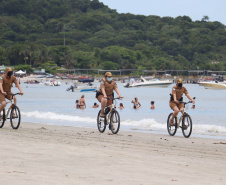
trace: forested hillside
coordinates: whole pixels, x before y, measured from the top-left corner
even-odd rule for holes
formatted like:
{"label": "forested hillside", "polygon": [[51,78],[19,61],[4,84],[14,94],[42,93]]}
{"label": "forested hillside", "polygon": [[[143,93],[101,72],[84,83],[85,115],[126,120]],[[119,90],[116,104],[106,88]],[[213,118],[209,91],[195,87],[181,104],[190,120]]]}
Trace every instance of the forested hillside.
{"label": "forested hillside", "polygon": [[63,65],[67,68],[86,68],[117,69],[156,69],[160,70],[169,69],[198,69],[226,70],[226,33],[225,26],[219,22],[209,22],[206,17],[199,21],[192,21],[190,17],[186,16],[180,16],[176,18],[127,14],[120,14],[104,5],[97,0],[89,1],[91,0],[0,0],[0,64],[10,65],[29,64],[33,66],[39,66],[46,62],[53,61],[59,66]]}

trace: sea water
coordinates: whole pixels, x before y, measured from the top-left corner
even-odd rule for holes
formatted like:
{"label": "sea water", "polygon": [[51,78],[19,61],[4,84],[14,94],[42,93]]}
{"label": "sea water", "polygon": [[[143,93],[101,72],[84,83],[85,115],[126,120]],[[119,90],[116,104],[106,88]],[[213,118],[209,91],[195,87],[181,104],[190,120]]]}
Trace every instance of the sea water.
{"label": "sea water", "polygon": [[[41,123],[47,124],[68,126],[97,128],[96,119],[98,112],[101,108],[92,108],[94,102],[100,104],[95,97],[95,92],[76,92],[66,91],[67,88],[71,86],[72,83],[66,85],[63,80],[61,86],[47,86],[40,84],[26,84],[22,82],[21,84],[24,94],[23,96],[17,96],[18,101],[18,105],[21,111],[22,117],[22,122]],[[121,119],[121,130],[129,130],[156,133],[168,134],[166,125],[167,117],[172,110],[169,107],[170,94],[172,90],[173,84],[168,87],[148,87],[124,88],[122,83],[118,83],[118,87],[121,94],[125,98],[117,101],[117,109],[122,102],[125,108],[122,110],[118,109]],[[186,112],[192,117],[193,125],[192,135],[197,136],[205,137],[226,138],[226,108],[225,104],[226,100],[226,90],[212,89],[205,89],[205,87],[194,84],[185,84],[186,87],[191,97],[196,97],[196,109],[191,109],[191,103]],[[76,109],[75,101],[85,94],[86,109]],[[139,109],[135,110],[131,102],[136,96],[141,105]],[[155,101],[155,109],[151,111],[151,101]],[[17,88],[13,88],[12,92],[18,92]],[[182,135],[179,128],[177,135]],[[185,101],[189,99],[184,96]]]}

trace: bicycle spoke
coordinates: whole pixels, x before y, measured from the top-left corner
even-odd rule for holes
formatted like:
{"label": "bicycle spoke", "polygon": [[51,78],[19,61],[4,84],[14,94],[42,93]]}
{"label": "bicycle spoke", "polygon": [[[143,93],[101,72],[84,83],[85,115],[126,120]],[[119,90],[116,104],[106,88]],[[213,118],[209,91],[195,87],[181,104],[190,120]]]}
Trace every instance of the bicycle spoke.
{"label": "bicycle spoke", "polygon": [[110,126],[109,124],[111,130],[113,134],[117,134],[119,130],[120,126],[120,118],[119,114],[115,109],[112,114],[110,120],[111,118],[110,122]]}
{"label": "bicycle spoke", "polygon": [[100,133],[103,133],[105,131],[106,127],[106,118],[100,117],[101,110],[100,110],[97,117],[97,126]]}
{"label": "bicycle spoke", "polygon": [[189,115],[187,114],[186,114],[183,119],[182,126],[182,132],[184,136],[184,137],[188,138],[191,134],[192,130],[192,121]]}
{"label": "bicycle spoke", "polygon": [[177,120],[178,119],[174,118],[174,123],[173,121],[174,125],[172,126],[170,125],[170,121],[172,117],[172,114],[174,113],[170,113],[167,120],[167,129],[170,136],[174,136],[176,134],[177,128]]}
{"label": "bicycle spoke", "polygon": [[0,123],[0,127],[1,129],[4,125],[5,121],[5,109],[3,109],[0,113],[1,118]]}
{"label": "bicycle spoke", "polygon": [[16,106],[14,106],[11,110],[10,116],[10,120],[12,128],[14,129],[18,129],[20,125],[20,121],[21,119],[20,115],[20,111],[18,107]]}

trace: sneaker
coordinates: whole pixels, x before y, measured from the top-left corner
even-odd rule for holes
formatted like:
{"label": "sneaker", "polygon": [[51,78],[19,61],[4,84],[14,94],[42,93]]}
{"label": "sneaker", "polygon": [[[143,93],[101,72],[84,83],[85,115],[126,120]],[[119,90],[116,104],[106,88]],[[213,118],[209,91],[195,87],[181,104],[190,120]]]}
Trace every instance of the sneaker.
{"label": "sneaker", "polygon": [[105,116],[105,114],[104,113],[100,113],[100,117],[104,118]]}
{"label": "sneaker", "polygon": [[18,118],[19,117],[15,114],[14,113],[12,117],[14,118]]}
{"label": "sneaker", "polygon": [[110,131],[112,126],[112,130],[115,130],[114,126],[110,124],[109,125],[109,129]]}
{"label": "sneaker", "polygon": [[183,128],[185,130],[189,127],[187,125],[183,125],[182,129]]}
{"label": "sneaker", "polygon": [[174,124],[172,119],[170,119],[170,126],[175,126],[175,124]]}

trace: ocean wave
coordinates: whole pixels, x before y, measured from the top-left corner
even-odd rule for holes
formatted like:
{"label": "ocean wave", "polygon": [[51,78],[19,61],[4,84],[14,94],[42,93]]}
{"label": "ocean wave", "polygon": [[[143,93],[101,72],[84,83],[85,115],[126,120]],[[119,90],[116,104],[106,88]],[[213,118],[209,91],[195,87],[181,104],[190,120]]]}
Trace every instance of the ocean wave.
{"label": "ocean wave", "polygon": [[[167,129],[166,124],[167,123],[162,123],[158,122],[154,119],[141,119],[143,120],[136,121],[128,120],[122,121],[122,125],[137,127],[140,127],[148,129],[166,130]],[[226,132],[226,127],[223,126],[202,124],[202,125],[195,124],[195,126],[193,123],[193,132],[198,133],[207,133],[215,134],[213,133],[225,134]]]}
{"label": "ocean wave", "polygon": [[[30,118],[34,118],[50,120],[57,120],[75,122],[92,123],[96,123],[96,117],[82,117],[73,115],[69,115],[59,114],[51,112],[44,112],[35,111],[31,112],[22,112],[21,114],[26,117]],[[145,129],[162,130],[166,130],[166,123],[162,123],[158,122],[154,119],[150,118],[144,118],[146,119],[136,120],[121,120],[121,125],[131,127],[141,128]],[[204,133],[209,134],[207,133],[214,134],[226,134],[226,128],[225,126],[201,124],[193,124],[193,133],[201,134]]]}
{"label": "ocean wave", "polygon": [[89,122],[87,123],[92,122],[90,123],[96,122],[96,119],[87,117],[82,117],[69,115],[59,114],[51,112],[44,112],[35,111],[31,112],[22,112],[21,114],[24,116],[31,118],[31,117],[40,119],[53,120],[71,121],[76,122]]}

